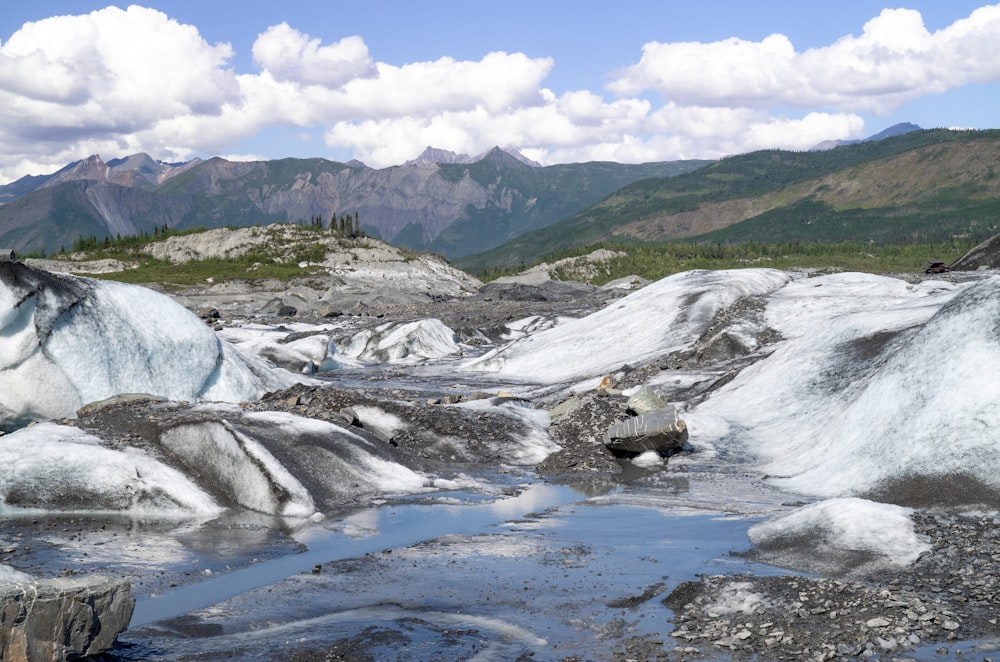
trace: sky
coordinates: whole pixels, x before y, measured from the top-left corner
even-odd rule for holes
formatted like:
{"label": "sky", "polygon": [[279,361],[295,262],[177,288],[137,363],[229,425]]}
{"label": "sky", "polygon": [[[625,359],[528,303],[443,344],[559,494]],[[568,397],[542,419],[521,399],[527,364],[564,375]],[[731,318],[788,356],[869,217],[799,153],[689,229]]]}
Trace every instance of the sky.
{"label": "sky", "polygon": [[823,141],[864,138],[902,121],[928,128],[997,128],[1000,105],[1000,6],[960,0],[900,0],[900,4],[855,0],[804,3],[799,0],[622,0],[390,1],[156,0],[134,5],[84,0],[42,0],[31,3],[6,3],[0,15],[0,183],[52,171],[95,153],[106,161],[143,151],[166,163],[216,156],[240,160],[319,157],[385,167],[415,158],[428,146],[474,156],[496,146],[514,149],[544,165],[602,160],[633,163],[698,158],[710,159],[767,148],[805,150]]}

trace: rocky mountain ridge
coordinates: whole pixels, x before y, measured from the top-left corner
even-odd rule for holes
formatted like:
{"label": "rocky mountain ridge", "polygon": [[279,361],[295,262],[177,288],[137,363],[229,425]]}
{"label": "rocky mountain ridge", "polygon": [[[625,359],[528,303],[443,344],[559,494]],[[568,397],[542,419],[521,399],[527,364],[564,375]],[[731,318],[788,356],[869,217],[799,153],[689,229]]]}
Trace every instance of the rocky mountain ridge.
{"label": "rocky mountain ridge", "polygon": [[162,226],[182,230],[199,227],[248,226],[319,219],[328,224],[333,217],[351,214],[366,233],[407,248],[436,251],[451,257],[486,250],[527,231],[551,224],[636,180],[682,174],[707,162],[694,161],[642,164],[592,163],[541,167],[519,154],[495,148],[475,158],[430,148],[414,163],[375,170],[358,162],[342,163],[317,158],[243,162],[214,158],[169,165],[141,153],[105,162],[97,154],[71,164],[50,175],[25,177],[0,187],[0,244],[23,252],[43,251],[49,254],[70,246],[79,238],[150,234]]}
{"label": "rocky mountain ridge", "polygon": [[[485,158],[493,149],[475,156],[471,156],[429,146],[417,157],[406,162],[402,165],[415,165],[438,164],[446,163],[451,164],[457,163],[464,164],[475,163]],[[501,150],[526,165],[534,167],[543,167],[539,163],[525,156],[513,148],[506,148]]]}

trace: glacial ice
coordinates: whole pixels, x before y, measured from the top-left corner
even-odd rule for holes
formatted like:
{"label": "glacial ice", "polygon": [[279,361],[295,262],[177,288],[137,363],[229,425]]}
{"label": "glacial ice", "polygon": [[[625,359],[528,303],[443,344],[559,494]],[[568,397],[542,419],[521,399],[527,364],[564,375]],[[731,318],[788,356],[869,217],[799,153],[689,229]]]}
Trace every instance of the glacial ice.
{"label": "glacial ice", "polygon": [[[1000,444],[994,432],[1000,425],[1000,324],[1000,277],[986,274],[962,283],[928,280],[914,285],[893,277],[851,273],[809,277],[764,269],[680,273],[657,282],[593,314],[517,340],[465,364],[463,368],[546,385],[574,380],[591,389],[597,376],[671,352],[691,352],[710,327],[721,323],[740,326],[741,320],[718,315],[742,297],[751,296],[764,303],[762,319],[776,341],[760,349],[766,354],[705,400],[688,405],[683,412],[693,447],[755,465],[777,485],[794,492],[823,497],[876,495],[891,500],[897,488],[922,479],[980,483],[1000,495]],[[687,375],[671,371],[682,382]]]}
{"label": "glacial ice", "polygon": [[[237,328],[224,329],[219,335],[240,349],[293,372],[309,374],[348,367],[357,368],[369,363],[411,364],[453,356],[461,352],[454,331],[435,318],[408,322],[390,322],[356,332],[339,348],[334,338],[335,327],[330,325],[286,324],[276,327],[257,324],[246,324]],[[295,340],[286,340],[292,332],[312,334]]]}
{"label": "glacial ice", "polygon": [[309,464],[320,476],[320,480],[328,480],[337,483],[336,487],[355,491],[370,490],[377,493],[400,494],[422,491],[428,488],[429,478],[398,463],[379,457],[369,441],[345,428],[334,424],[281,412],[256,412],[245,415],[247,421],[278,432],[285,438],[291,440],[296,447],[310,446],[310,440],[320,438],[336,444],[339,455],[328,453],[308,456]]}
{"label": "glacial ice", "polygon": [[710,325],[716,315],[743,297],[762,296],[780,289],[798,276],[785,272],[767,269],[683,272],[658,281],[584,318],[565,322],[542,332],[518,339],[467,363],[464,369],[494,373],[504,378],[549,383],[582,380],[618,370],[625,364],[639,362],[673,351],[689,348]]}
{"label": "glacial ice", "polygon": [[135,449],[114,450],[102,446],[99,438],[73,427],[51,423],[39,423],[0,437],[0,512],[11,509],[40,509],[65,512],[86,511],[109,511],[167,518],[216,515],[223,510],[211,496],[183,473]]}
{"label": "glacial ice", "polygon": [[17,570],[7,565],[0,564],[0,585],[20,583],[28,583],[34,580],[32,576],[26,573]]}
{"label": "glacial ice", "polygon": [[[249,323],[241,326],[223,329],[219,333],[219,337],[235,346],[244,353],[255,355],[277,366],[296,373],[309,374],[331,370],[337,367],[336,346],[331,336],[333,328],[329,325],[291,324],[284,324],[278,327],[253,323]],[[297,339],[288,340],[290,334],[302,332],[310,334]]]}
{"label": "glacial ice", "polygon": [[167,519],[216,516],[227,508],[238,508],[299,521],[316,515],[320,505],[332,508],[358,504],[357,495],[401,494],[427,491],[436,487],[433,480],[385,457],[376,445],[351,431],[335,424],[279,412],[244,412],[236,405],[204,404],[191,408],[183,421],[173,421],[151,439],[137,439],[134,445],[121,447],[75,427],[42,422],[0,437],[0,513],[35,509],[59,512],[102,511]]}
{"label": "glacial ice", "polygon": [[[811,277],[766,269],[682,273],[652,284],[587,317],[534,331],[529,320],[514,324],[515,340],[463,366],[464,370],[539,384],[580,382],[672,352],[689,352],[714,326],[739,325],[741,320],[723,314],[742,298],[753,297],[760,305],[759,321],[774,332],[758,359],[707,398],[682,406],[692,445],[734,462],[752,464],[788,491],[827,498],[864,497],[891,501],[898,485],[926,480],[975,481],[1000,494],[1000,449],[995,432],[1000,422],[1000,277],[979,274],[962,283],[933,281],[911,284],[897,278],[847,273]],[[155,392],[174,399],[244,399],[259,391],[269,372],[220,341],[199,320],[148,290],[75,279],[65,282],[28,289],[21,283],[0,288],[0,415],[4,424],[71,413],[81,404],[124,390]],[[344,446],[352,431],[283,414],[248,414],[218,428],[245,445],[246,463],[263,467],[254,479],[240,473],[247,507],[299,516],[320,504],[316,484],[333,481],[355,481],[371,492],[427,490],[435,481],[387,460],[359,436]],[[69,486],[108,508],[150,507],[200,513],[222,506],[190,480],[140,453],[112,451],[79,434],[35,426],[0,439],[0,466],[18,468],[0,471],[0,489],[5,499],[39,491],[58,503]],[[452,357],[458,349],[451,331],[435,320],[424,324],[384,326],[344,347],[351,360],[403,362]],[[839,537],[864,536],[829,524],[841,520],[834,507],[870,520],[892,522],[898,513],[836,500],[807,514],[824,519]],[[546,435],[533,433],[512,447],[512,461],[536,461],[554,449]],[[321,334],[308,347],[294,348],[312,361],[329,359],[328,336]],[[522,417],[532,430],[541,430],[540,411],[511,406],[509,414]],[[301,439],[316,447],[317,454],[296,459],[281,449],[302,446]],[[382,412],[363,412],[367,418],[390,427],[401,425]],[[816,526],[816,521],[801,515],[780,526]],[[101,477],[111,488],[82,483],[81,476]],[[32,457],[17,447],[32,438]],[[258,342],[250,331],[235,342]],[[683,371],[669,371],[675,380],[689,379]],[[491,407],[486,401],[460,407]],[[264,440],[264,428],[279,436]]]}
{"label": "glacial ice", "polygon": [[414,363],[432,359],[440,359],[458,354],[461,350],[456,341],[454,331],[437,319],[424,319],[411,322],[390,322],[369,330],[359,331],[341,350],[341,354],[349,358],[369,362],[404,363]]}
{"label": "glacial ice", "polygon": [[917,538],[911,517],[912,509],[855,498],[834,498],[798,508],[782,516],[753,525],[748,532],[751,542],[757,545],[772,544],[784,539],[808,536],[810,547],[830,546],[842,551],[856,551],[879,556],[898,566],[908,566],[923,553],[930,550],[930,544]]}
{"label": "glacial ice", "polygon": [[201,320],[166,296],[141,287],[36,271],[16,263],[4,264],[0,280],[0,429],[12,429],[31,421],[72,416],[82,405],[123,393],[147,393],[176,400],[213,400],[237,402],[256,399],[266,391],[289,385],[293,380],[256,359],[246,356],[218,338]]}
{"label": "glacial ice", "polygon": [[[929,280],[914,284],[890,277],[853,273],[808,277],[751,269],[712,273],[692,272],[663,279],[593,315],[515,340],[465,366],[541,384],[580,380],[578,386],[592,389],[596,376],[674,351],[690,352],[712,324],[740,325],[742,321],[717,315],[741,296],[755,296],[764,303],[763,324],[774,331],[774,343],[762,349],[765,356],[742,370],[730,383],[683,411],[694,446],[709,455],[754,465],[776,485],[796,493],[830,498],[752,529],[755,543],[783,536],[821,535],[834,547],[884,555],[892,563],[908,565],[927,547],[915,535],[907,509],[852,497],[865,496],[904,503],[930,482],[956,494],[979,483],[1000,498],[1000,379],[1000,278],[986,274],[961,283]],[[670,371],[671,382],[700,378]]]}
{"label": "glacial ice", "polygon": [[308,517],[317,511],[312,499],[304,486],[256,440],[235,430],[224,422],[211,421],[177,426],[165,431],[160,438],[161,444],[179,458],[184,465],[201,480],[210,483],[213,489],[222,490],[239,505],[250,510],[287,517]]}
{"label": "glacial ice", "polygon": [[747,450],[779,485],[798,492],[828,497],[887,492],[915,477],[953,481],[956,489],[969,477],[999,492],[998,442],[994,431],[1000,423],[1000,383],[994,378],[1000,363],[1000,280],[994,277],[963,285],[925,283],[921,286],[906,286],[894,279],[853,275],[816,278],[792,284],[772,297],[767,306],[772,323],[786,338],[769,357],[748,368],[686,417],[693,435],[697,435],[701,421],[714,416],[726,425],[704,427],[726,430],[712,441],[718,446]]}

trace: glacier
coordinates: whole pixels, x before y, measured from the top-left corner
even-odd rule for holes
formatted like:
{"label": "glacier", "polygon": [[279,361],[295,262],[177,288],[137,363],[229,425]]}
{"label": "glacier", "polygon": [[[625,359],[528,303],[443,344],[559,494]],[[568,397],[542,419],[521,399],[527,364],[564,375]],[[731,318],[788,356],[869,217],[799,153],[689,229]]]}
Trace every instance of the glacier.
{"label": "glacier", "polygon": [[213,400],[235,402],[257,399],[265,392],[290,385],[293,378],[255,357],[247,356],[222,340],[196,316],[166,296],[143,287],[34,270],[19,263],[0,263],[0,430],[11,430],[31,422],[72,416],[82,405],[125,393],[146,393],[174,400]]}
{"label": "glacier", "polygon": [[785,338],[771,355],[749,367],[687,415],[693,435],[702,423],[712,430],[711,443],[749,454],[777,485],[796,492],[823,497],[878,495],[880,499],[921,506],[920,482],[928,489],[935,480],[957,496],[982,489],[1000,495],[1000,443],[994,431],[1000,424],[1000,385],[993,376],[1000,365],[1000,281],[995,277],[959,284],[928,281],[916,286],[880,276],[845,275],[815,278],[790,284],[768,301],[768,320]]}
{"label": "glacier", "polygon": [[[532,384],[567,384],[592,388],[601,375],[671,353],[697,358],[698,346],[725,333],[738,338],[746,359],[730,372],[731,380],[695,399],[678,403],[690,433],[690,442],[705,458],[754,469],[783,491],[820,500],[815,507],[754,532],[761,542],[771,535],[812,536],[819,530],[839,548],[864,550],[870,530],[891,532],[892,544],[879,540],[888,562],[905,566],[924,549],[913,537],[912,521],[886,504],[913,507],[972,506],[1000,504],[1000,383],[994,378],[1000,367],[1000,276],[974,273],[955,281],[925,280],[914,284],[895,277],[852,273],[810,275],[750,269],[723,272],[688,272],[663,279],[593,314],[511,342],[463,365],[465,370],[518,378]],[[716,380],[720,374],[691,367],[666,371],[649,382],[666,389]],[[756,317],[734,312],[737,300],[750,298],[760,305]],[[849,530],[841,525],[854,518],[866,526]]]}
{"label": "glacier", "polygon": [[464,370],[493,373],[504,378],[531,381],[561,382],[584,379],[617,370],[624,364],[642,362],[670,352],[690,348],[705,331],[718,314],[743,297],[763,296],[780,289],[798,276],[769,268],[716,271],[691,271],[664,278],[584,318],[569,320],[543,331],[511,342],[465,364]]}
{"label": "glacier", "polygon": [[[1000,365],[1000,277],[974,275],[964,282],[929,280],[914,284],[894,277],[852,273],[813,276],[765,269],[684,272],[653,283],[595,313],[510,342],[462,365],[463,370],[520,379],[533,384],[587,383],[626,364],[636,365],[672,353],[693,357],[697,346],[726,333],[740,339],[740,351],[752,358],[731,381],[696,401],[681,403],[693,446],[751,465],[791,492],[819,497],[877,496],[902,501],[911,480],[964,480],[1000,495],[1000,444],[993,431],[1000,426],[1000,383],[993,378]],[[734,312],[738,302],[751,298],[761,306],[754,319]]]}
{"label": "glacier", "polygon": [[[464,359],[451,329],[436,319],[386,324],[354,334],[339,352],[332,340],[336,327],[291,326],[300,339],[285,343],[290,330],[258,325],[216,332],[167,297],[138,287],[34,271],[17,264],[0,265],[0,428],[11,431],[31,421],[70,417],[83,405],[125,393],[149,393],[171,401],[245,402],[304,378],[266,362],[266,357],[296,372],[326,372],[340,361],[359,367],[372,363],[433,367],[437,360],[446,379],[502,383],[531,394],[533,385],[578,387],[629,365],[649,367],[667,356],[683,356],[686,367],[644,373],[658,389],[682,393],[733,350],[726,379],[694,398],[674,401],[688,427],[695,458],[750,468],[766,476],[770,486],[827,503],[755,532],[762,538],[822,529],[829,538],[861,546],[870,529],[842,527],[851,518],[890,526],[897,544],[891,551],[902,563],[919,553],[900,511],[869,504],[921,507],[949,498],[964,504],[1000,501],[999,383],[993,378],[1000,365],[1000,277],[988,274],[913,283],[894,277],[851,273],[812,275],[759,268],[680,273],[644,287],[585,317],[542,324],[535,317],[511,322],[510,341],[478,358]],[[66,426],[24,428],[0,439],[0,495],[7,507],[83,508],[207,515],[234,507],[299,520],[344,506],[344,499],[439,489],[440,479],[407,467],[355,429],[282,413],[247,413],[217,405],[200,419],[165,427],[155,439],[127,446]],[[543,429],[549,422],[543,409],[507,407],[533,431],[515,446],[496,451],[517,464],[535,464],[558,449]],[[355,412],[371,432],[409,424],[373,407],[358,406]],[[489,399],[456,405],[468,411],[494,411]]]}

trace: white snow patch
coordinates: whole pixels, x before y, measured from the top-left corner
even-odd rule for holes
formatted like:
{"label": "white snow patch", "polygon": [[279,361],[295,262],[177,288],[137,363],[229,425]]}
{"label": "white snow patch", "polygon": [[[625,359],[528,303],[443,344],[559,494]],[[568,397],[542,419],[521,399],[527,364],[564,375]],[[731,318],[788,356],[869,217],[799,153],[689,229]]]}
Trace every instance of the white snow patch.
{"label": "white snow patch", "polygon": [[375,406],[365,405],[357,405],[352,408],[365,429],[370,429],[386,439],[390,439],[398,433],[409,428],[409,424],[393,414]]}
{"label": "white snow patch", "polygon": [[530,408],[515,401],[500,399],[499,404],[494,404],[492,398],[465,402],[455,405],[462,408],[495,412],[514,418],[524,424],[526,429],[522,434],[512,436],[510,444],[498,450],[512,463],[532,465],[540,462],[560,448],[546,431],[551,421],[547,410]]}
{"label": "white snow patch", "polygon": [[651,468],[661,466],[664,464],[664,459],[657,451],[646,451],[635,457],[630,461],[634,464],[641,467]]}
{"label": "white snow patch", "polygon": [[704,608],[706,612],[723,616],[738,614],[744,614],[749,615],[753,614],[762,607],[766,608],[769,604],[764,597],[753,591],[753,584],[749,582],[732,582],[721,589],[718,599]]}

